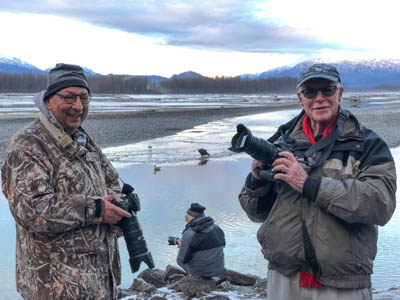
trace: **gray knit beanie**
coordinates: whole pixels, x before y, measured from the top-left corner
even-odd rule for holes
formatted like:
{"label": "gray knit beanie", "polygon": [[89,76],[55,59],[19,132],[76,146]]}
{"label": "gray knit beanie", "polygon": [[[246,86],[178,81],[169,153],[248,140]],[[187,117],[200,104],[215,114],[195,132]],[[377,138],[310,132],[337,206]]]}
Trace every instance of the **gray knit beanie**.
{"label": "gray knit beanie", "polygon": [[200,217],[204,216],[204,210],[207,209],[203,206],[197,203],[192,203],[190,208],[188,209],[187,214],[194,217]]}
{"label": "gray knit beanie", "polygon": [[90,95],[90,88],[89,90],[87,79],[84,73],[84,71],[81,66],[76,65],[59,63],[53,68],[49,71],[48,76],[48,86],[44,96],[44,100],[46,100],[51,96],[58,92],[60,90],[68,87],[75,86],[86,88]]}

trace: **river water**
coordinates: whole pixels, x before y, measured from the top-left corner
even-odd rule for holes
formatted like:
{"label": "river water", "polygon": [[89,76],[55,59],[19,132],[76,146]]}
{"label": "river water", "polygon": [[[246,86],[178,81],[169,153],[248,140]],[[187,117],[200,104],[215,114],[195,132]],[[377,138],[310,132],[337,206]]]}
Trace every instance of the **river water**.
{"label": "river water", "polygon": [[[259,225],[249,221],[239,204],[237,196],[250,169],[251,159],[245,154],[234,154],[227,150],[230,145],[230,140],[234,133],[236,124],[243,123],[250,128],[256,136],[267,138],[274,132],[278,125],[290,119],[298,110],[283,111],[226,119],[206,124],[166,137],[118,147],[107,148],[103,150],[116,167],[124,181],[133,185],[141,199],[142,208],[138,216],[144,235],[157,267],[163,269],[169,264],[176,264],[177,247],[167,244],[168,236],[179,236],[185,225],[184,216],[191,202],[198,202],[207,207],[206,214],[212,216],[225,232],[227,244],[225,254],[227,268],[264,277],[267,273],[267,261],[263,258],[260,247],[256,239],[256,232]],[[380,290],[399,286],[400,278],[400,214],[398,209],[389,223],[385,226],[379,228],[378,254],[375,263],[373,278],[373,288]],[[0,229],[3,241],[0,245],[0,291],[1,299],[21,299],[15,290],[15,226],[4,197],[0,192]],[[120,239],[120,245],[122,265],[122,287],[127,288],[139,272],[145,269],[146,265],[142,264],[140,271],[131,275],[124,239]],[[211,157],[207,160],[201,160],[198,151],[199,147],[207,149]],[[395,148],[392,152],[398,166],[400,165],[400,148]],[[162,168],[158,171],[154,172],[154,165]]]}

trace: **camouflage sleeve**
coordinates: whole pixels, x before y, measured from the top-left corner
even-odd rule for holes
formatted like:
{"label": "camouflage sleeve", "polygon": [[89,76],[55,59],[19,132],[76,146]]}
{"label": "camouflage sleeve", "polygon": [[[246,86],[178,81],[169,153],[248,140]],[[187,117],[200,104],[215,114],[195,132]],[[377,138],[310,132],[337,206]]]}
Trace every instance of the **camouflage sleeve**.
{"label": "camouflage sleeve", "polygon": [[99,150],[101,157],[101,163],[103,171],[104,171],[107,188],[111,189],[112,191],[116,193],[120,193],[121,192],[121,188],[118,180],[119,176],[117,172],[108,159],[100,149]]}
{"label": "camouflage sleeve", "polygon": [[32,151],[21,147],[21,149],[16,148],[8,153],[2,171],[3,191],[9,201],[10,208],[16,222],[31,232],[42,233],[55,233],[64,232],[92,224],[95,220],[95,200],[102,197],[87,197],[82,194],[72,194],[68,195],[56,192],[51,183],[50,174],[54,172],[52,165],[47,156],[31,155]]}

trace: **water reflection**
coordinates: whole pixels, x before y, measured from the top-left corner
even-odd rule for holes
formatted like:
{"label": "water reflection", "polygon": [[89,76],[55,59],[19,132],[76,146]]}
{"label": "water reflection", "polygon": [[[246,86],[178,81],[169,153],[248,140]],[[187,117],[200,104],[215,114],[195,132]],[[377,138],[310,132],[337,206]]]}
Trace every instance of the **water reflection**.
{"label": "water reflection", "polygon": [[[298,113],[299,109],[278,112],[265,113],[247,116],[225,119],[208,123],[177,133],[176,135],[159,138],[134,144],[108,148],[104,149],[105,154],[111,159],[116,167],[126,167],[130,165],[145,163],[156,164],[160,166],[165,165],[170,165],[195,164],[204,165],[208,162],[204,158],[214,159],[234,160],[245,155],[240,155],[234,154],[228,150],[232,136],[236,133],[236,125],[243,122],[256,135],[266,138],[273,134],[276,130],[279,124],[286,122]],[[204,157],[199,154],[199,149],[206,149],[210,157]],[[148,150],[151,145],[151,151]]]}
{"label": "water reflection", "polygon": [[[232,269],[265,277],[267,270],[267,263],[263,258],[255,234],[259,225],[250,222],[242,210],[237,198],[243,183],[243,179],[247,176],[250,159],[243,159],[236,162],[209,160],[206,166],[200,167],[195,165],[165,166],[155,177],[148,165],[139,164],[128,168],[122,168],[118,170],[125,181],[133,185],[141,198],[142,210],[137,217],[141,223],[146,240],[158,268],[164,268],[168,264],[176,264],[177,247],[167,245],[168,236],[180,236],[185,224],[184,218],[187,210],[192,202],[198,202],[206,207],[206,215],[212,216],[225,232],[227,244],[225,252],[227,266]],[[127,254],[123,240],[120,244],[123,262],[123,285],[130,285],[133,277],[130,273]]]}

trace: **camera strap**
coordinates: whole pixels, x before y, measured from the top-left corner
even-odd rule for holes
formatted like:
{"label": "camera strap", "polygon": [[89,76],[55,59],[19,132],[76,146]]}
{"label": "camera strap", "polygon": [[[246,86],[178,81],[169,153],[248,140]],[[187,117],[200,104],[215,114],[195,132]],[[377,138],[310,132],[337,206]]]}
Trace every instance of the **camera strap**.
{"label": "camera strap", "polygon": [[305,112],[303,109],[302,112],[297,116],[288,122],[280,126],[279,127],[277,131],[267,140],[272,143],[273,143],[277,141],[281,136],[285,138],[285,134],[286,132],[290,132],[297,123],[298,121],[302,119],[305,114]]}
{"label": "camera strap", "polygon": [[309,172],[312,172],[312,170],[322,165],[329,157],[334,147],[336,139],[338,135],[338,131],[336,127],[325,139],[321,140],[317,143],[308,149],[304,154],[304,159],[311,168],[310,168]]}
{"label": "camera strap", "polygon": [[60,146],[71,155],[75,155],[78,151],[78,150],[77,146],[69,135],[59,128],[58,128],[48,120],[46,116],[42,113],[40,111],[39,116],[39,118],[41,122],[44,126],[50,133],[55,139]]}
{"label": "camera strap", "polygon": [[335,145],[337,139],[341,134],[343,130],[343,125],[346,119],[348,119],[348,115],[346,111],[339,109],[339,115],[334,128],[328,136],[318,142],[310,148],[304,153],[304,159],[308,164],[311,168],[309,169],[308,173],[310,173],[316,168],[320,166],[328,159],[332,152]]}

